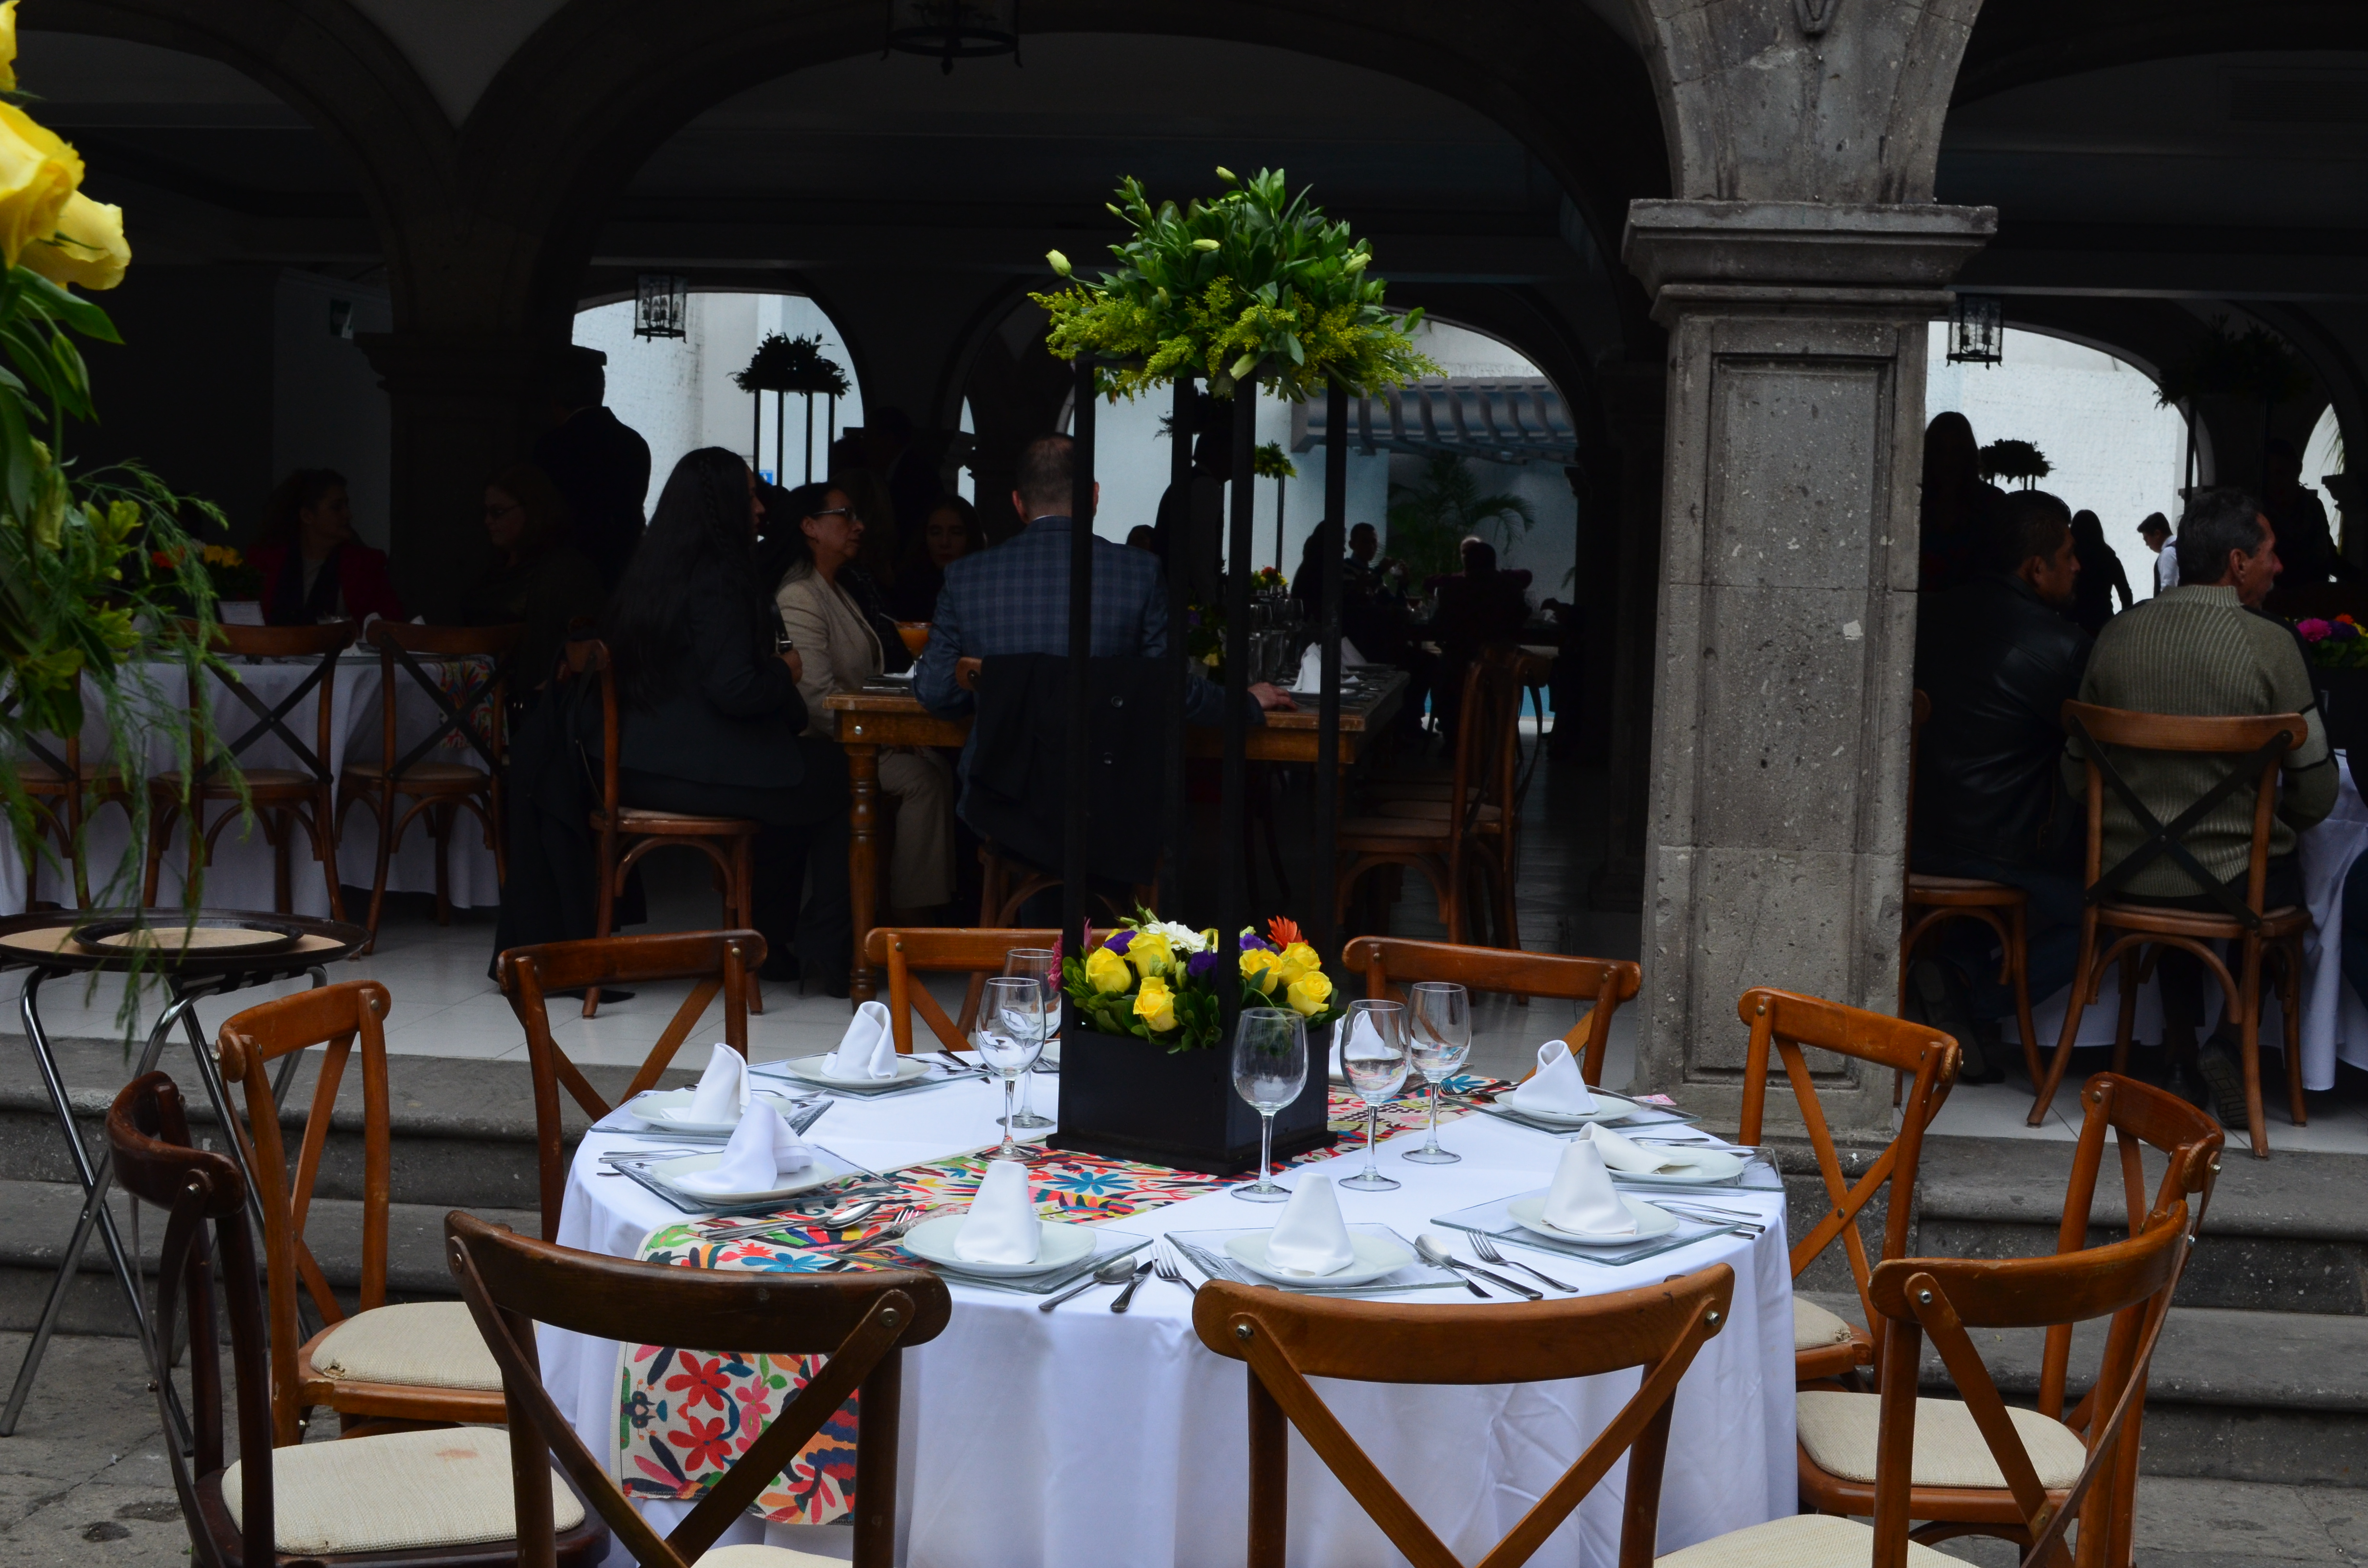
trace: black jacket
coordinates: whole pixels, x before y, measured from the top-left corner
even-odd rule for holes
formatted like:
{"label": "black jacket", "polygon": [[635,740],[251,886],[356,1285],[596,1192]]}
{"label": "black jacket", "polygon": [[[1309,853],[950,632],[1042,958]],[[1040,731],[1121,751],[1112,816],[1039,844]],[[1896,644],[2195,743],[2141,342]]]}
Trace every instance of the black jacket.
{"label": "black jacket", "polygon": [[[961,816],[1002,852],[1048,871],[1060,871],[1065,851],[1068,665],[1063,656],[1015,654],[985,658],[980,670],[977,716]],[[1089,662],[1092,782],[1088,796],[1088,870],[1094,878],[1137,884],[1151,881],[1156,869],[1161,823],[1157,806],[1168,726],[1166,698],[1169,668],[1162,659],[1104,656]]]}
{"label": "black jacket", "polygon": [[606,593],[616,590],[644,528],[644,502],[651,476],[651,454],[646,441],[603,405],[583,408],[537,438],[531,456],[566,498],[571,517],[567,541],[595,565]]}
{"label": "black jacket", "polygon": [[711,564],[693,577],[677,619],[677,641],[666,654],[666,687],[669,694],[652,710],[621,712],[620,767],[706,783],[770,789],[792,789],[803,781],[805,767],[796,736],[808,723],[808,712],[789,668],[773,652],[779,619],[768,600],[757,599],[742,585],[727,581],[725,567]]}
{"label": "black jacket", "polygon": [[1914,807],[1915,860],[1923,869],[1941,869],[1958,859],[1979,858],[2016,866],[2067,870],[2079,837],[2078,812],[2062,796],[2057,763],[2065,743],[2060,705],[2078,694],[2092,641],[2073,620],[2047,606],[2018,577],[1988,574],[1927,598],[1919,620],[1915,675],[1932,711],[1919,736]]}

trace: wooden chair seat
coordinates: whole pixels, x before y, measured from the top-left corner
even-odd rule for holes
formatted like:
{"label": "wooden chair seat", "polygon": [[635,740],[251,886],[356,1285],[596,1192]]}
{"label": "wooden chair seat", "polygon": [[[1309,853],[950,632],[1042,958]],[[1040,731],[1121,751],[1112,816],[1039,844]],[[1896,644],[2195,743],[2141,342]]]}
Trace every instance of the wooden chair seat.
{"label": "wooden chair seat", "polygon": [[[646,810],[625,806],[616,814],[620,832],[634,835],[714,837],[753,836],[761,830],[758,824],[751,820]],[[596,809],[591,814],[591,825],[597,832],[606,825],[606,814]]]}
{"label": "wooden chair seat", "polygon": [[[1857,1568],[1873,1561],[1874,1531],[1857,1520],[1814,1513],[1780,1517],[1654,1559],[1654,1568]],[[1920,1543],[1909,1541],[1904,1561],[1908,1568],[1956,1568],[1959,1561]]]}
{"label": "wooden chair seat", "polygon": [[[271,767],[243,768],[241,777],[250,798],[302,801],[309,800],[319,788],[313,777],[300,769]],[[237,799],[240,786],[217,775],[199,781],[192,791],[197,797],[214,801]],[[152,775],[152,789],[178,798],[183,792],[183,775],[176,769]]]}
{"label": "wooden chair seat", "polygon": [[[290,1556],[377,1555],[484,1545],[487,1562],[516,1561],[513,1482],[508,1436],[500,1428],[461,1427],[379,1434],[345,1440],[279,1448],[273,1452],[273,1521],[276,1550]],[[202,1503],[220,1509],[233,1539],[241,1532],[243,1463],[235,1461],[199,1488]],[[587,1519],[583,1501],[555,1471],[551,1472],[554,1524],[561,1534],[579,1533]]]}
{"label": "wooden chair seat", "polygon": [[[419,787],[464,790],[484,788],[489,777],[484,769],[462,764],[423,761],[413,765],[395,777],[394,785],[398,792],[409,792]],[[358,778],[378,780],[385,778],[388,766],[383,760],[351,761],[345,765],[344,773]]]}
{"label": "wooden chair seat", "polygon": [[1912,903],[1949,907],[2009,907],[2029,902],[2026,891],[2003,883],[1975,879],[1910,873],[1907,885]]}
{"label": "wooden chair seat", "polygon": [[1393,847],[1403,847],[1408,845],[1436,845],[1443,851],[1454,836],[1452,823],[1418,817],[1362,816],[1347,819],[1340,824],[1337,834],[1345,850],[1359,841],[1369,840]]}
{"label": "wooden chair seat", "polygon": [[1505,813],[1500,807],[1486,804],[1458,809],[1451,800],[1442,798],[1435,801],[1417,799],[1384,799],[1374,803],[1374,814],[1380,818],[1411,820],[1448,824],[1464,817],[1473,828],[1483,831],[1501,826]]}
{"label": "wooden chair seat", "polygon": [[[2229,939],[2232,922],[2226,916],[2200,912],[2120,903],[2107,903],[2098,906],[2098,926],[2134,932],[2179,936],[2204,941]],[[2291,905],[2264,910],[2259,935],[2266,941],[2296,936],[2306,930],[2311,923],[2307,908]]]}
{"label": "wooden chair seat", "polygon": [[307,1403],[340,1408],[397,1401],[404,1390],[437,1389],[499,1392],[500,1371],[463,1305],[454,1301],[392,1304],[359,1312],[323,1330],[298,1351],[296,1373],[300,1394]]}

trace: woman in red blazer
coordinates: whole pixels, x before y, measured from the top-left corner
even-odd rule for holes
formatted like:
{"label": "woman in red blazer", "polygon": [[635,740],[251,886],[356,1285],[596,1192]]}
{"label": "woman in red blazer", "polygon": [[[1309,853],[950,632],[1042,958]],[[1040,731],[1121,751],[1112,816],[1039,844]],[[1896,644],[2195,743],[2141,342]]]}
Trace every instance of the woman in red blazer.
{"label": "woman in red blazer", "polygon": [[339,618],[359,622],[373,615],[398,621],[406,618],[391,583],[386,554],[362,543],[354,536],[347,484],[335,470],[297,470],[275,490],[268,505],[265,527],[249,558],[262,578],[262,603],[267,624],[313,624]]}

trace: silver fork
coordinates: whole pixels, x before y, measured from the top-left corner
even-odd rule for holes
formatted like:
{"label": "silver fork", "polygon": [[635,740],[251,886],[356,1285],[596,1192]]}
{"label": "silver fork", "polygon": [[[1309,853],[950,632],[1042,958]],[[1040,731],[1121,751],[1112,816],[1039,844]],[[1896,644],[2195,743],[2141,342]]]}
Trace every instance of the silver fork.
{"label": "silver fork", "polygon": [[1469,1244],[1475,1254],[1485,1262],[1520,1269],[1549,1286],[1561,1290],[1576,1293],[1577,1288],[1557,1279],[1517,1258],[1504,1256],[1486,1234],[1474,1232],[1469,1233]]}
{"label": "silver fork", "polygon": [[1155,1240],[1153,1253],[1154,1270],[1158,1278],[1185,1289],[1189,1295],[1197,1295],[1197,1288],[1182,1273],[1178,1265],[1168,1253],[1164,1240]]}

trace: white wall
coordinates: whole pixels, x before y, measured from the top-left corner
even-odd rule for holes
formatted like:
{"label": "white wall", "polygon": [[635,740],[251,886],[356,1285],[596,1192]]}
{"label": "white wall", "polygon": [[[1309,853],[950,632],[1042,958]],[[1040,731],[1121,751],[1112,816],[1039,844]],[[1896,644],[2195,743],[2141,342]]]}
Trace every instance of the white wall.
{"label": "white wall", "polygon": [[347,475],[357,532],[366,542],[383,550],[389,540],[392,422],[378,375],[353,341],[330,332],[333,300],[352,304],[352,332],[388,332],[393,325],[386,290],[290,269],[279,274],[275,301],[273,459],[275,479],[299,468],[330,467]]}

